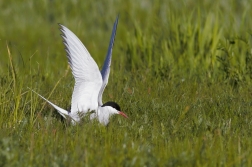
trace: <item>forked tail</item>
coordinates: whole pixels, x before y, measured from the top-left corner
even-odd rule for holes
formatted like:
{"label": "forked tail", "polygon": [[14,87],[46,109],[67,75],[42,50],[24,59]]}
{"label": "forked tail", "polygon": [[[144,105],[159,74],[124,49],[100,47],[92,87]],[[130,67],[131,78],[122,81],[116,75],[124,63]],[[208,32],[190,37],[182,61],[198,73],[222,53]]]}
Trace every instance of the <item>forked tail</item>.
{"label": "forked tail", "polygon": [[58,111],[60,115],[62,115],[65,119],[67,115],[68,117],[69,113],[69,112],[59,107],[48,100],[41,95],[36,92],[28,87],[30,90],[39,96],[51,105]]}

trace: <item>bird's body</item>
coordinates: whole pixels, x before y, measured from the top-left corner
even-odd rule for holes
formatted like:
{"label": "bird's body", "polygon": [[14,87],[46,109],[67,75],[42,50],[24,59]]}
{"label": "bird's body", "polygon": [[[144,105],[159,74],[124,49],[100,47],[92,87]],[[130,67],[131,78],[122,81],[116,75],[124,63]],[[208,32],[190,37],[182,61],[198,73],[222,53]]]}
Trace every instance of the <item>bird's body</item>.
{"label": "bird's body", "polygon": [[55,108],[64,118],[69,117],[72,119],[73,124],[80,121],[83,116],[90,111],[95,111],[90,115],[90,119],[98,119],[99,122],[105,125],[108,125],[110,115],[119,114],[127,118],[127,117],[124,113],[120,111],[120,108],[118,104],[114,102],[108,102],[104,104],[102,102],[102,95],[105,88],[108,82],[109,75],[112,55],[112,50],[116,33],[116,30],[118,22],[118,16],[115,22],[111,37],[107,55],[102,69],[100,72],[96,63],[89,53],[85,47],[74,33],[64,26],[60,24],[60,29],[62,33],[63,42],[65,46],[65,49],[67,54],[68,62],[72,70],[72,73],[75,79],[75,84],[72,96],[70,112],[57,106],[39,94],[34,91],[38,95],[45,100]]}

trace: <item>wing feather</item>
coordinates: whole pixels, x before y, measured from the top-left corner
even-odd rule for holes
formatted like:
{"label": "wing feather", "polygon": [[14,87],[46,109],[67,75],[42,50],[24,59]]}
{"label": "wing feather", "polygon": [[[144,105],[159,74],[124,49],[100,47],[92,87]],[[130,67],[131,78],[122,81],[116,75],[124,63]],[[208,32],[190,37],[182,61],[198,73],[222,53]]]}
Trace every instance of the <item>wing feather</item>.
{"label": "wing feather", "polygon": [[102,83],[102,77],[100,73],[99,69],[96,63],[89,53],[88,51],[76,35],[63,25],[60,25],[60,29],[63,34],[61,35],[63,39],[63,43],[65,46],[65,50],[67,54],[68,62],[72,70],[72,73],[75,79],[75,83],[74,90],[72,96],[71,107],[71,111],[70,115],[74,117],[80,112],[85,113],[91,110],[96,110],[98,106],[98,96]]}
{"label": "wing feather", "polygon": [[106,86],[108,82],[110,71],[111,61],[112,55],[112,51],[115,39],[117,27],[119,16],[117,16],[116,20],[115,20],[111,36],[109,45],[106,57],[104,62],[103,67],[101,71],[102,78],[103,82],[100,90],[98,100],[99,105],[100,107],[103,103],[102,102],[102,95]]}

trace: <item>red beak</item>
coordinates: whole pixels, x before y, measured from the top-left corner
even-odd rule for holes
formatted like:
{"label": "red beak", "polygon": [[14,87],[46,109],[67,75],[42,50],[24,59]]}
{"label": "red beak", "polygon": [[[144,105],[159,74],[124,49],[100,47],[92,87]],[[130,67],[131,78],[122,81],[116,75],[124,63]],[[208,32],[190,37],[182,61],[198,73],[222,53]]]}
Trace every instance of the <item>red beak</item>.
{"label": "red beak", "polygon": [[128,116],[124,113],[120,111],[119,110],[119,114],[126,118],[128,118]]}

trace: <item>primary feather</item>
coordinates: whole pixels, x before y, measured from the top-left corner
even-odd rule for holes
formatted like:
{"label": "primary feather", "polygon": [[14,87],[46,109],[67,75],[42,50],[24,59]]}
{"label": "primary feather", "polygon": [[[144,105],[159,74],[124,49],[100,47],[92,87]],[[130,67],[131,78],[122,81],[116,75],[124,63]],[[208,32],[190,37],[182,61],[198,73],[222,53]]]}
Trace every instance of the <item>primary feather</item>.
{"label": "primary feather", "polygon": [[114,44],[116,33],[117,27],[119,16],[117,16],[116,20],[113,27],[112,34],[111,36],[109,45],[105,61],[104,62],[103,69],[102,67],[101,73],[103,81],[103,83],[101,89],[99,93],[99,97],[98,101],[100,107],[101,106],[103,105],[102,100],[102,95],[105,88],[108,82],[110,71],[111,62],[112,56],[112,49]]}
{"label": "primary feather", "polygon": [[98,106],[97,100],[100,89],[102,85],[102,77],[100,73],[99,69],[97,65],[85,47],[81,42],[76,35],[72,33],[69,29],[62,25],[60,25],[62,34],[63,41],[67,55],[68,61],[75,79],[75,83],[74,90],[72,95],[71,108],[71,114],[77,116],[77,113],[80,112],[85,113],[91,110],[96,110]]}

